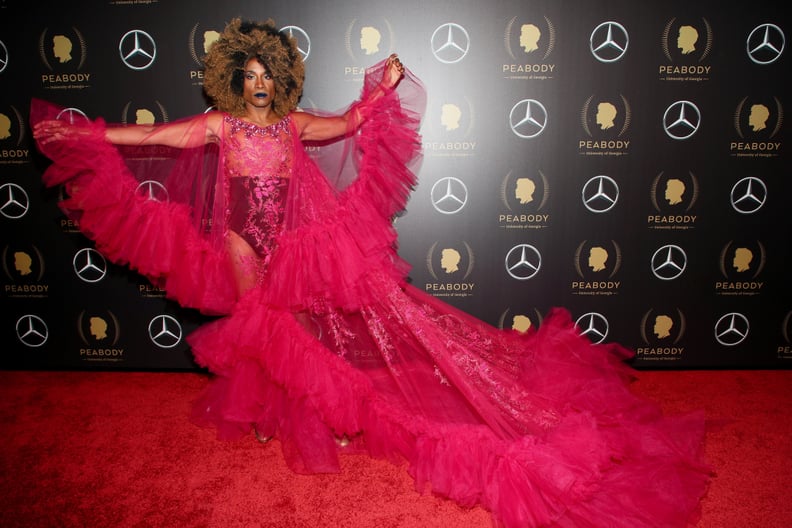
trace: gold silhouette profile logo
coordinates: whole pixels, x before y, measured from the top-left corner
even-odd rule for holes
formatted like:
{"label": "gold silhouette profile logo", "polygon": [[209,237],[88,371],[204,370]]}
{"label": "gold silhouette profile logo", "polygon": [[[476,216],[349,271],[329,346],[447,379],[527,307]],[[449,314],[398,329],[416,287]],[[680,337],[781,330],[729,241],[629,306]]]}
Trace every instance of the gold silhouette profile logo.
{"label": "gold silhouette profile logo", "polygon": [[155,116],[149,109],[141,108],[136,111],[136,124],[141,125],[149,125],[155,123]]}
{"label": "gold silhouette profile logo", "polygon": [[519,43],[526,53],[530,53],[538,49],[538,42],[541,37],[541,32],[538,27],[533,24],[523,24],[521,27],[521,31],[519,39]]}
{"label": "gold silhouette profile logo", "polygon": [[381,34],[377,28],[370,26],[365,26],[361,28],[360,37],[360,46],[367,56],[377,53],[379,50],[379,45],[381,41]]}
{"label": "gold silhouette profile logo", "polygon": [[670,332],[673,327],[674,323],[672,318],[667,315],[658,315],[655,319],[653,328],[653,332],[658,339],[663,339],[668,337],[671,335]]}
{"label": "gold silhouette profile logo", "polygon": [[70,39],[63,35],[53,35],[53,54],[58,59],[61,64],[71,61],[72,57],[71,54],[73,47],[73,45]]}
{"label": "gold silhouette profile logo", "polygon": [[100,341],[107,338],[107,322],[103,318],[94,316],[89,319],[90,326],[89,330],[91,334],[96,340]]}
{"label": "gold silhouette profile logo", "polygon": [[599,125],[601,130],[606,130],[612,128],[614,125],[614,121],[618,113],[616,106],[609,102],[602,102],[597,105],[596,122]]}
{"label": "gold silhouette profile logo", "polygon": [[17,272],[22,276],[28,275],[32,272],[31,268],[32,264],[32,258],[27,253],[20,251],[14,253],[14,267]]}
{"label": "gold silhouette profile logo", "polygon": [[444,248],[441,253],[441,266],[447,274],[451,274],[459,270],[458,266],[461,260],[459,252],[452,248]]}
{"label": "gold silhouette profile logo", "polygon": [[770,114],[769,108],[762,104],[753,104],[751,107],[748,119],[748,124],[755,133],[766,128],[766,124]]}
{"label": "gold silhouette profile logo", "polygon": [[8,139],[11,135],[10,131],[11,127],[11,121],[9,117],[4,114],[0,113],[0,139]]}
{"label": "gold silhouette profile logo", "polygon": [[741,273],[750,270],[750,265],[753,258],[753,253],[750,249],[742,247],[738,247],[735,251],[732,264],[735,270]]}
{"label": "gold silhouette profile logo", "polygon": [[515,196],[519,201],[520,204],[526,204],[532,202],[536,186],[532,179],[526,177],[516,178]]}
{"label": "gold silhouette profile logo", "polygon": [[683,181],[675,178],[669,178],[666,183],[666,187],[664,195],[667,202],[671,205],[675,205],[681,203],[686,188]]}
{"label": "gold silhouette profile logo", "polygon": [[684,25],[679,27],[677,42],[677,46],[683,55],[689,54],[696,50],[695,45],[697,43],[699,36],[698,32],[695,27],[686,25]]}
{"label": "gold silhouette profile logo", "polygon": [[527,332],[532,326],[530,319],[524,315],[514,315],[511,328],[516,331],[523,333]]}
{"label": "gold silhouette profile logo", "polygon": [[594,246],[589,249],[588,265],[592,271],[596,272],[604,270],[609,256],[607,250],[599,246]]}
{"label": "gold silhouette profile logo", "polygon": [[205,53],[208,53],[212,45],[220,37],[220,33],[214,30],[208,30],[203,33],[203,48]]}
{"label": "gold silhouette profile logo", "polygon": [[442,104],[441,111],[441,125],[445,127],[445,130],[449,131],[458,129],[460,125],[460,121],[462,113],[460,109],[457,105],[450,103]]}

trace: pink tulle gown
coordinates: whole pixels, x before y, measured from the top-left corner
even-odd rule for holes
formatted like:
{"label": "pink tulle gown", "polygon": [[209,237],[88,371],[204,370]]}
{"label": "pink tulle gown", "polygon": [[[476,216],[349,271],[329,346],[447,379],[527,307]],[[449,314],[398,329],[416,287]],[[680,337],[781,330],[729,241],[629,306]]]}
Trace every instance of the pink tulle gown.
{"label": "pink tulle gown", "polygon": [[[279,438],[288,465],[300,473],[339,471],[338,451],[361,452],[407,464],[419,490],[436,492],[466,506],[480,504],[492,512],[494,525],[510,527],[684,527],[694,522],[711,473],[702,460],[703,416],[664,417],[657,406],[630,393],[631,370],[622,362],[631,354],[617,345],[594,345],[577,332],[566,311],[554,310],[538,329],[524,334],[496,329],[406,284],[407,264],[398,257],[392,216],[403,208],[416,178],[411,168],[420,154],[419,128],[423,96],[421,83],[408,73],[395,91],[380,99],[361,128],[341,142],[319,149],[318,162],[306,154],[290,117],[264,129],[225,115],[221,142],[187,150],[114,147],[103,140],[103,122],[86,123],[78,139],[52,142],[39,147],[53,162],[43,177],[48,185],[64,184],[68,195],[61,205],[105,256],[147,276],[182,305],[221,316],[188,336],[196,361],[211,372],[210,383],[194,408],[194,421],[216,427],[220,438],[231,439],[252,433]],[[255,275],[255,286],[239,296],[226,249],[229,236],[240,236],[256,254],[242,259]],[[33,100],[32,122],[54,118],[60,109],[43,101]],[[141,190],[139,179],[156,181],[167,190],[168,199],[153,200]],[[381,76],[382,63],[367,73],[363,98]],[[190,133],[204,134],[199,118]]]}

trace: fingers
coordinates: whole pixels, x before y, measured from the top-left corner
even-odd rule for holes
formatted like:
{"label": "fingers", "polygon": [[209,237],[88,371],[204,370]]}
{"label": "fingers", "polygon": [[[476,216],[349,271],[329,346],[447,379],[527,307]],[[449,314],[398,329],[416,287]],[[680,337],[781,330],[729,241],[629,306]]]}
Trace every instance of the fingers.
{"label": "fingers", "polygon": [[404,67],[396,53],[392,53],[388,58],[386,62],[386,66],[390,68],[391,67],[395,67],[400,73],[404,73]]}

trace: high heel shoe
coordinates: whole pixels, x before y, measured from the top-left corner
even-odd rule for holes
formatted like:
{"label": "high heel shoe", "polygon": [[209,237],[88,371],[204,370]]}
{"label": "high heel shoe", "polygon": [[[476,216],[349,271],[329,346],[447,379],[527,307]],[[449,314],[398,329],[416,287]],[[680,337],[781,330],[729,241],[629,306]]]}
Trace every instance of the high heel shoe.
{"label": "high heel shoe", "polygon": [[253,427],[256,438],[259,442],[263,444],[267,443],[273,439],[273,436],[268,436],[263,434],[259,432],[255,425]]}

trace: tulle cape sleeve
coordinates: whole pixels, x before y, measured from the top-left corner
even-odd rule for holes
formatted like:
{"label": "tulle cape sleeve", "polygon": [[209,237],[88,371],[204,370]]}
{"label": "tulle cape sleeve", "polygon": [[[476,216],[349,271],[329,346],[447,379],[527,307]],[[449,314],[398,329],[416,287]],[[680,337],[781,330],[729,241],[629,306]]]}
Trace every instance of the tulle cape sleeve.
{"label": "tulle cape sleeve", "polygon": [[419,132],[426,100],[425,90],[420,81],[407,70],[396,88],[370,102],[365,102],[380,83],[385,65],[384,61],[367,70],[359,101],[350,107],[360,106],[366,118],[359,128],[350,129],[341,141],[306,150],[298,140],[295,152],[295,166],[285,212],[286,232],[281,238],[277,255],[271,262],[267,287],[263,290],[267,302],[297,311],[315,308],[318,301],[352,312],[369,301],[372,293],[361,279],[366,274],[379,273],[402,282],[411,266],[398,255],[397,233],[393,225],[394,216],[405,208],[421,161],[421,140]]}
{"label": "tulle cape sleeve", "polygon": [[[228,313],[235,299],[236,293],[229,264],[223,250],[219,230],[213,223],[222,190],[218,176],[220,150],[217,144],[205,144],[207,117],[201,116],[183,122],[186,145],[196,145],[190,148],[173,148],[156,145],[146,146],[115,146],[105,141],[105,129],[110,126],[102,120],[80,119],[66,139],[37,144],[40,151],[52,161],[42,175],[46,186],[64,185],[65,196],[59,205],[104,256],[115,263],[128,266],[165,291],[167,297],[187,307],[214,315]],[[35,98],[31,104],[31,124],[64,118],[64,108]],[[151,134],[155,138],[163,129],[157,126]]]}

